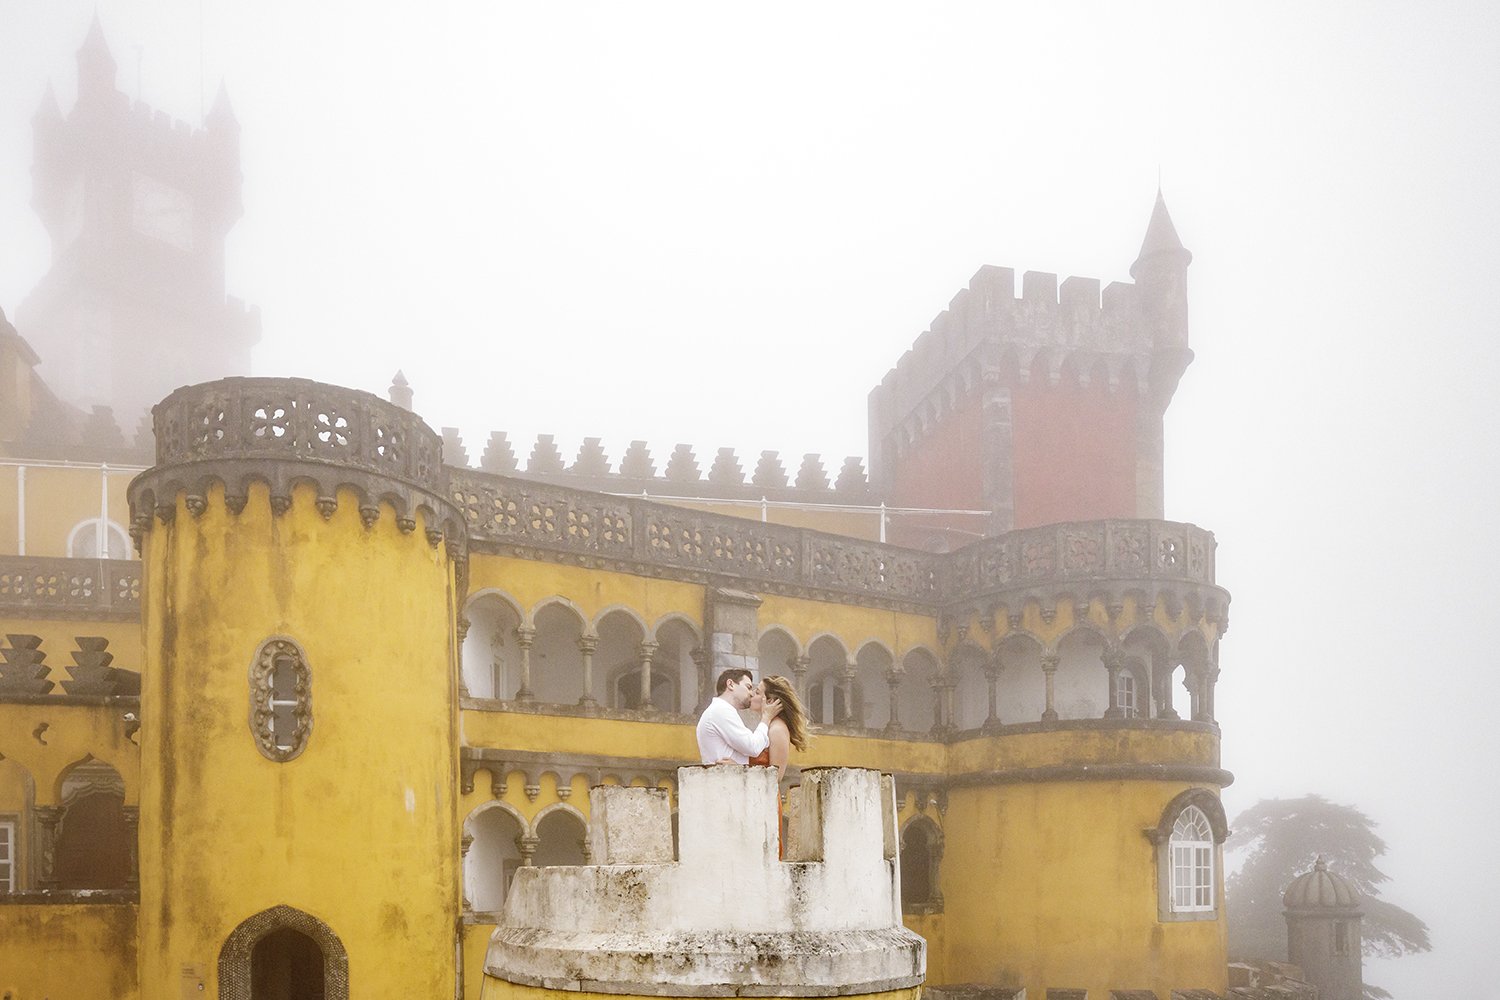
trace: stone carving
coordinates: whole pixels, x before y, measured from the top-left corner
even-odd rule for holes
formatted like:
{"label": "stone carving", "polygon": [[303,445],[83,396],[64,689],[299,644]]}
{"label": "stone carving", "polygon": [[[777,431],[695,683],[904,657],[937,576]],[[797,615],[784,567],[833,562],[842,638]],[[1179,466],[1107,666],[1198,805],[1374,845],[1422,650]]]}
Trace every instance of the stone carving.
{"label": "stone carving", "polygon": [[0,607],[15,611],[38,610],[65,617],[135,618],[140,610],[140,564],[133,561],[6,556],[0,558]]}
{"label": "stone carving", "polygon": [[292,760],[305,750],[311,730],[312,710],[310,670],[300,647],[290,639],[272,638],[263,643],[253,660],[250,671],[250,703],[249,724],[258,749],[267,758],[279,762]]}
{"label": "stone carving", "polygon": [[481,457],[480,466],[485,471],[503,474],[514,473],[518,466],[516,457],[505,432],[493,432]]}
{"label": "stone carving", "polygon": [[78,647],[72,654],[75,664],[67,668],[71,678],[62,682],[62,686],[69,695],[112,695],[118,693],[119,673],[110,666],[114,656],[107,651],[108,638],[93,636],[82,636],[75,639]]}
{"label": "stone carving", "polygon": [[782,487],[787,486],[788,480],[777,453],[773,451],[763,451],[757,465],[752,481],[755,486]]}
{"label": "stone carving", "polygon": [[54,686],[53,682],[45,679],[51,668],[43,664],[46,654],[40,648],[41,638],[35,635],[11,634],[6,636],[8,646],[0,651],[0,694],[26,694],[39,695],[48,693]]}

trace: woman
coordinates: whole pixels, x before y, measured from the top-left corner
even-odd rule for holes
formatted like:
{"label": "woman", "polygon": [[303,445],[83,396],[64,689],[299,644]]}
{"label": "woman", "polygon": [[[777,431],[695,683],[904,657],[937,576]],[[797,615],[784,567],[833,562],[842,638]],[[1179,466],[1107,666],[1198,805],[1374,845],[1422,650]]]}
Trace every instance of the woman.
{"label": "woman", "polygon": [[784,676],[774,675],[765,678],[754,690],[750,710],[759,712],[767,699],[779,699],[783,705],[780,714],[769,723],[769,745],[766,750],[749,761],[750,765],[773,766],[778,769],[778,780],[784,777],[792,747],[803,753],[807,747],[807,713],[796,692],[792,682]]}

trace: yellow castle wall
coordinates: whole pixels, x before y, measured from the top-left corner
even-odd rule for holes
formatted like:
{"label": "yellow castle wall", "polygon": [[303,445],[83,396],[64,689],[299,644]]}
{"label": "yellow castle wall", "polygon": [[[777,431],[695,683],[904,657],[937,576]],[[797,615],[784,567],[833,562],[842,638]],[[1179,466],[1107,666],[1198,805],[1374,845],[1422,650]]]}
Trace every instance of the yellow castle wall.
{"label": "yellow castle wall", "polygon": [[[129,527],[129,511],[126,493],[128,485],[140,469],[111,467],[106,471],[96,464],[30,464],[23,460],[11,459],[0,463],[0,555],[16,555],[19,550],[19,508],[20,484],[24,478],[25,518],[25,553],[29,556],[66,557],[68,536],[81,521],[99,518],[102,500],[101,479],[107,479],[107,509],[110,520],[123,529]],[[24,466],[24,476],[17,476],[17,465]]]}
{"label": "yellow castle wall", "polygon": [[[200,518],[188,513],[180,497],[174,523],[155,526],[147,538],[147,724],[143,734],[141,984],[143,996],[168,996],[186,965],[203,969],[208,996],[216,995],[219,949],[238,923],[272,906],[288,904],[325,922],[345,947],[354,996],[399,998],[453,995],[458,927],[455,624],[451,567],[443,547],[428,546],[421,517],[412,533],[402,534],[389,507],[370,530],[362,526],[354,495],[345,494],[330,521],[318,514],[311,485],[298,485],[287,513],[273,517],[266,488],[257,483],[242,514],[231,515],[215,487]],[[311,736],[301,757],[279,764],[261,755],[250,733],[248,671],[257,648],[272,635],[298,641],[311,668]]]}
{"label": "yellow castle wall", "polygon": [[0,933],[0,995],[15,1000],[135,1000],[140,994],[136,987],[137,937],[137,907],[129,904],[30,904],[3,905],[4,933]]}

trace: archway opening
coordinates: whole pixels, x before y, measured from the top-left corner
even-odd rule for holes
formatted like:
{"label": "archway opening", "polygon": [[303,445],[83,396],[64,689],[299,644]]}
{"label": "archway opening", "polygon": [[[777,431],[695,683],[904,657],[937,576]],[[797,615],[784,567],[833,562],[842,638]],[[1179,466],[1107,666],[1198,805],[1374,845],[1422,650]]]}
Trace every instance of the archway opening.
{"label": "archway opening", "polygon": [[322,951],[313,939],[289,926],[271,932],[256,942],[251,954],[251,1000],[324,1000],[326,993],[324,978],[325,961]]}

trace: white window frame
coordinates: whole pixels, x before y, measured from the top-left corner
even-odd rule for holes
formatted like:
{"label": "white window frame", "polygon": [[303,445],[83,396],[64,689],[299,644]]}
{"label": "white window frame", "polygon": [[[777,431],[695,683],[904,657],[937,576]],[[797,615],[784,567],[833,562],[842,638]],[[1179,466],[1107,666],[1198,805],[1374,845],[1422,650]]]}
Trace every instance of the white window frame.
{"label": "white window frame", "polygon": [[1136,698],[1136,686],[1134,674],[1128,670],[1120,670],[1116,677],[1116,694],[1115,707],[1119,709],[1125,718],[1133,718],[1137,717]]}
{"label": "white window frame", "polygon": [[1189,804],[1177,817],[1169,840],[1170,904],[1172,913],[1202,913],[1215,911],[1215,847],[1211,826],[1203,811]]}
{"label": "white window frame", "polygon": [[12,818],[2,818],[0,822],[0,893],[10,894],[18,891],[18,860],[17,823]]}

